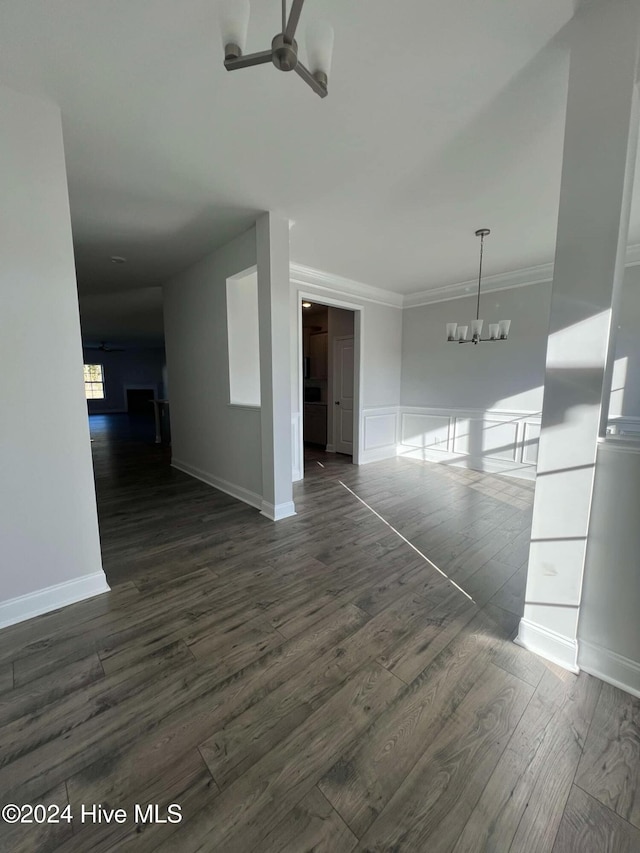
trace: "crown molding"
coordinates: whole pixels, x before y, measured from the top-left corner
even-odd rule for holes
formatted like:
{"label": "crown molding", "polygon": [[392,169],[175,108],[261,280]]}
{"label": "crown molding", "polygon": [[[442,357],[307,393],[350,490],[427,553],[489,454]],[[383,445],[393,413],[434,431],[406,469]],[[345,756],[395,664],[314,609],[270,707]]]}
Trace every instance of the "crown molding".
{"label": "crown molding", "polygon": [[294,284],[310,285],[316,288],[338,294],[347,294],[371,302],[390,307],[403,308],[403,298],[401,294],[379,288],[348,278],[295,263],[290,263],[290,279]]}
{"label": "crown molding", "polygon": [[[547,263],[482,278],[482,293],[490,293],[537,284],[547,283],[553,280],[554,263]],[[473,296],[477,289],[477,280],[469,280],[443,286],[425,291],[406,294],[403,299],[403,308],[414,307]],[[627,246],[625,265],[630,266],[640,265],[640,243]]]}
{"label": "crown molding", "polygon": [[[553,263],[548,263],[505,273],[482,277],[482,290],[483,294],[548,282],[552,280],[553,274]],[[451,284],[421,292],[406,294],[403,301],[403,307],[416,307],[424,305],[472,296],[476,295],[478,283],[476,279]]]}
{"label": "crown molding", "polygon": [[[336,294],[346,294],[389,307],[410,308],[474,296],[477,289],[477,279],[454,283],[419,292],[401,294],[372,286],[341,276],[295,263],[290,264],[290,276],[293,283],[307,285]],[[554,263],[546,263],[490,276],[484,276],[482,282],[482,292],[486,294],[538,284],[552,282]],[[627,267],[640,265],[640,243],[627,246],[625,263]]]}

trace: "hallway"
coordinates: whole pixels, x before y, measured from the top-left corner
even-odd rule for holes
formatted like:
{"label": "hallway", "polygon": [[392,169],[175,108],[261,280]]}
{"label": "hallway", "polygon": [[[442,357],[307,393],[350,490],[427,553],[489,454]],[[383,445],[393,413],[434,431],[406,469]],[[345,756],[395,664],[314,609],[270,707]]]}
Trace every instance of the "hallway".
{"label": "hallway", "polygon": [[0,635],[1,739],[0,789],[3,801],[70,805],[75,816],[84,802],[125,808],[130,816],[136,803],[180,804],[183,823],[143,825],[132,817],[122,824],[59,823],[48,826],[3,826],[0,851],[193,851],[371,853],[418,853],[422,851],[602,852],[640,850],[639,701],[585,674],[575,677],[512,644],[523,602],[533,484],[400,458],[356,468],[337,458],[307,458],[306,479],[295,487],[296,516],[274,525],[255,510],[169,467],[168,453],[118,415],[93,424],[93,447],[104,563],[113,592],[4,630]]}

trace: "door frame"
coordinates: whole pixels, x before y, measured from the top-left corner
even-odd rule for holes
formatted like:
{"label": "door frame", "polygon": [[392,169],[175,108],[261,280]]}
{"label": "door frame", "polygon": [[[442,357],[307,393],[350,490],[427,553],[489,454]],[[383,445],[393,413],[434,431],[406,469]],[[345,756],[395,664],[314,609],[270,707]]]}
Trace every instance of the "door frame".
{"label": "door frame", "polygon": [[303,350],[302,301],[308,301],[330,307],[340,308],[354,312],[354,410],[353,451],[352,462],[356,465],[360,464],[363,430],[362,380],[363,360],[361,356],[363,343],[363,317],[365,308],[362,304],[349,300],[320,295],[313,290],[313,286],[301,286],[295,288],[295,303],[297,330],[297,349],[295,369],[297,372],[298,410],[300,421],[297,440],[297,456],[300,461],[300,469],[301,479],[304,479],[304,439],[302,425],[304,406],[304,380],[302,366]]}

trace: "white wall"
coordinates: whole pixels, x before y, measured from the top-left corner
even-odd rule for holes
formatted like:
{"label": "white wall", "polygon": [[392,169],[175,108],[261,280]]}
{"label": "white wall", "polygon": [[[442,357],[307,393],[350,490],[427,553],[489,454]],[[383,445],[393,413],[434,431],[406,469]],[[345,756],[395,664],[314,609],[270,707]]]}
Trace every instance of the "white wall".
{"label": "white wall", "polygon": [[87,415],[84,395],[80,327],[60,113],[53,105],[0,88],[0,171],[4,179],[0,201],[0,394],[2,413],[0,420],[0,561],[0,624],[7,624],[108,589],[102,570]]}
{"label": "white wall", "polygon": [[[84,363],[102,364],[105,383],[105,399],[87,400],[89,414],[127,411],[126,387],[153,387],[155,396],[159,397],[165,393],[163,379],[163,369],[165,365],[165,354],[163,348],[128,348],[120,351],[104,352],[93,349],[83,349]],[[149,405],[149,415],[153,408]]]}
{"label": "white wall", "polygon": [[164,309],[165,343],[171,398],[172,461],[175,466],[256,506],[262,505],[261,409],[230,405],[226,299],[226,279],[256,265],[256,231],[252,228],[164,285]]}
{"label": "white wall", "polygon": [[551,290],[551,282],[482,295],[480,313],[486,324],[501,319],[512,319],[510,338],[507,342],[483,343],[478,345],[450,343],[446,340],[445,327],[447,322],[469,323],[476,315],[476,298],[472,297],[405,309],[403,315],[402,405],[441,408],[490,410],[495,409],[536,412],[541,410]]}
{"label": "white wall", "polygon": [[618,446],[610,442],[601,444],[598,449],[578,631],[579,643],[579,665],[587,671],[640,696],[640,631],[637,623],[640,610],[640,527],[638,523],[638,508],[640,504],[640,449],[638,445]]}
{"label": "white wall", "polygon": [[367,409],[399,405],[402,355],[402,311],[395,308],[372,303],[364,303],[362,336],[363,380],[362,393],[363,407]]}

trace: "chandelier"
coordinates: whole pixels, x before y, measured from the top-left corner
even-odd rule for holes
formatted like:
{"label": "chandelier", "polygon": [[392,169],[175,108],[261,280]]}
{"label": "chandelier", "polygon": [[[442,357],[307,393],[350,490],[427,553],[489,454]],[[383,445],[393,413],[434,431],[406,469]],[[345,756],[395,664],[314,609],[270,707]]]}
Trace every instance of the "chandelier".
{"label": "chandelier", "polygon": [[482,338],[483,320],[479,318],[480,310],[480,292],[481,284],[484,238],[490,234],[490,229],[483,228],[476,231],[475,235],[480,237],[480,253],[478,286],[476,319],[471,322],[471,338],[467,338],[469,325],[459,325],[455,323],[446,323],[447,340],[451,342],[477,344],[481,342],[507,340],[511,324],[511,320],[501,320],[497,323],[488,324],[489,337]]}
{"label": "chandelier", "polygon": [[334,34],[330,25],[318,23],[314,26],[307,28],[306,43],[309,68],[305,67],[298,57],[298,45],[294,37],[305,0],[293,0],[287,20],[286,0],[282,0],[282,31],[274,36],[270,49],[246,55],[242,54],[246,44],[250,11],[249,0],[227,0],[223,10],[221,25],[225,55],[224,64],[228,71],[272,62],[280,71],[295,71],[321,98],[328,94],[328,78],[331,62]]}

